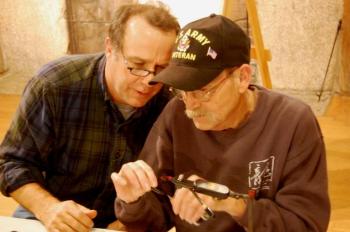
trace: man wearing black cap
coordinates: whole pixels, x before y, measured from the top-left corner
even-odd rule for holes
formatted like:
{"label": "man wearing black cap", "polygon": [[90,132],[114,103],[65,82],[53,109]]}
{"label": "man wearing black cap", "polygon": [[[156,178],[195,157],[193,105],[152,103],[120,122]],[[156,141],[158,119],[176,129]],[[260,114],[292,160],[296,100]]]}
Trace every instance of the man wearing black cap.
{"label": "man wearing black cap", "polygon": [[[170,86],[178,98],[173,99],[166,107],[151,130],[138,161],[124,164],[119,173],[113,173],[112,177],[118,196],[115,207],[117,216],[127,227],[129,231],[166,231],[174,225],[177,232],[186,231],[244,231],[248,226],[249,219],[256,231],[326,231],[330,214],[330,207],[327,189],[327,176],[324,144],[319,126],[309,106],[296,99],[250,84],[251,76],[251,69],[249,65],[250,40],[236,24],[223,16],[213,15],[193,22],[184,27],[177,38],[169,66],[151,80],[155,83],[163,83]],[[219,200],[199,193],[195,194],[187,188],[171,189],[171,183],[163,181],[165,176],[180,176],[180,180],[204,180],[225,185],[233,191],[243,195],[254,191],[253,217],[248,218],[247,201],[243,198],[230,198]],[[214,217],[208,218],[213,211]]]}

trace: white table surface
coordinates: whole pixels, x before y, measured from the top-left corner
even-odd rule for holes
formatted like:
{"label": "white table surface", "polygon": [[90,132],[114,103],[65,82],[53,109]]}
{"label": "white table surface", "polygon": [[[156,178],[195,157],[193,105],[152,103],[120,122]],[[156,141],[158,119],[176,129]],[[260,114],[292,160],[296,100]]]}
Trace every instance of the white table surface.
{"label": "white table surface", "polygon": [[[44,226],[40,222],[36,220],[22,219],[10,217],[2,216],[0,216],[0,232],[46,232],[46,230]],[[112,230],[94,228],[90,231],[94,232],[112,232]]]}

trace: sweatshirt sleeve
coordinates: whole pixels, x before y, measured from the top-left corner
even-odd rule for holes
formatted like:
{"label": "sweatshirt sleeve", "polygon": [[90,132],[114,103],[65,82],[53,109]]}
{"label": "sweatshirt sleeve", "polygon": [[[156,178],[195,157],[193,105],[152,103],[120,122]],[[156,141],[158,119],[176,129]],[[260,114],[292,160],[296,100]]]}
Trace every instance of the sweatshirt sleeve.
{"label": "sweatshirt sleeve", "polygon": [[[316,232],[327,231],[327,228],[330,216],[330,205],[328,193],[328,186],[325,147],[320,129],[316,119],[310,111],[307,111],[299,122],[293,136],[288,155],[278,187],[277,191],[273,199],[266,198],[256,199],[254,206],[254,214],[253,218],[254,230],[256,232],[262,231],[266,232],[273,231],[311,231]],[[240,223],[246,226],[248,219],[247,213],[242,219]]]}
{"label": "sweatshirt sleeve", "polygon": [[[172,221],[173,217],[172,207],[168,197],[157,194],[153,192],[148,192],[135,202],[127,204],[117,198],[115,206],[115,212],[118,219],[126,226],[128,231],[158,231],[156,232],[168,231],[173,225]],[[162,113],[153,127],[150,132],[142,151],[141,152],[139,158],[143,160],[151,166],[157,176],[166,175],[172,175],[172,169],[173,165],[172,160],[172,152],[168,136],[165,136],[164,124],[164,118]],[[170,194],[172,192],[165,191]],[[157,184],[160,184],[159,179]]]}
{"label": "sweatshirt sleeve", "polygon": [[117,198],[115,204],[115,211],[118,219],[126,226],[127,230],[133,232],[150,231],[165,232],[169,230],[171,226],[170,219],[164,211],[167,210],[165,206],[170,205],[169,203],[162,203],[163,201],[167,201],[167,199],[158,199],[156,195],[151,192],[149,192],[140,198],[135,202],[128,204]]}

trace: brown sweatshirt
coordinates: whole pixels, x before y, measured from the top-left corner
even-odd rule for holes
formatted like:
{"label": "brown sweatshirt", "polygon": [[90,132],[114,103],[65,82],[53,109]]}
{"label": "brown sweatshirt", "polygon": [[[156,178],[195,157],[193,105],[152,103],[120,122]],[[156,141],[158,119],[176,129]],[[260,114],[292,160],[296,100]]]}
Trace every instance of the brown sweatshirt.
{"label": "brown sweatshirt", "polygon": [[[152,129],[139,158],[149,163],[158,176],[165,175],[176,176],[180,174],[190,175],[195,174],[208,180],[226,185],[234,191],[241,193],[247,193],[248,189],[258,190],[258,194],[253,208],[254,214],[253,220],[254,232],[309,231],[327,231],[330,214],[330,206],[327,185],[327,175],[325,149],[322,135],[316,119],[309,106],[296,99],[259,87],[257,107],[248,120],[238,128],[221,131],[202,131],[197,129],[192,122],[184,113],[184,103],[174,98],[166,107]],[[151,193],[147,193],[137,201],[131,204],[127,204],[117,199],[115,208],[117,217],[128,226],[129,231],[166,231],[174,225],[177,232],[189,231],[193,232],[200,231],[216,232],[231,231],[244,231],[243,227],[247,227],[248,216],[247,212],[240,221],[236,221],[228,214],[224,212],[216,212],[215,218],[195,226],[189,224],[173,214],[168,198]]]}

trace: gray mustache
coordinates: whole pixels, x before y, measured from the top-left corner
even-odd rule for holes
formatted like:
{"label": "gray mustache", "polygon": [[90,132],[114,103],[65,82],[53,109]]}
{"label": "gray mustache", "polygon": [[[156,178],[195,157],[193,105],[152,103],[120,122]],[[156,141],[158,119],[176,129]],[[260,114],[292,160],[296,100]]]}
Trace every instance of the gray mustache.
{"label": "gray mustache", "polygon": [[185,112],[186,116],[192,119],[192,118],[197,117],[201,117],[206,115],[208,113],[197,110],[185,110]]}

